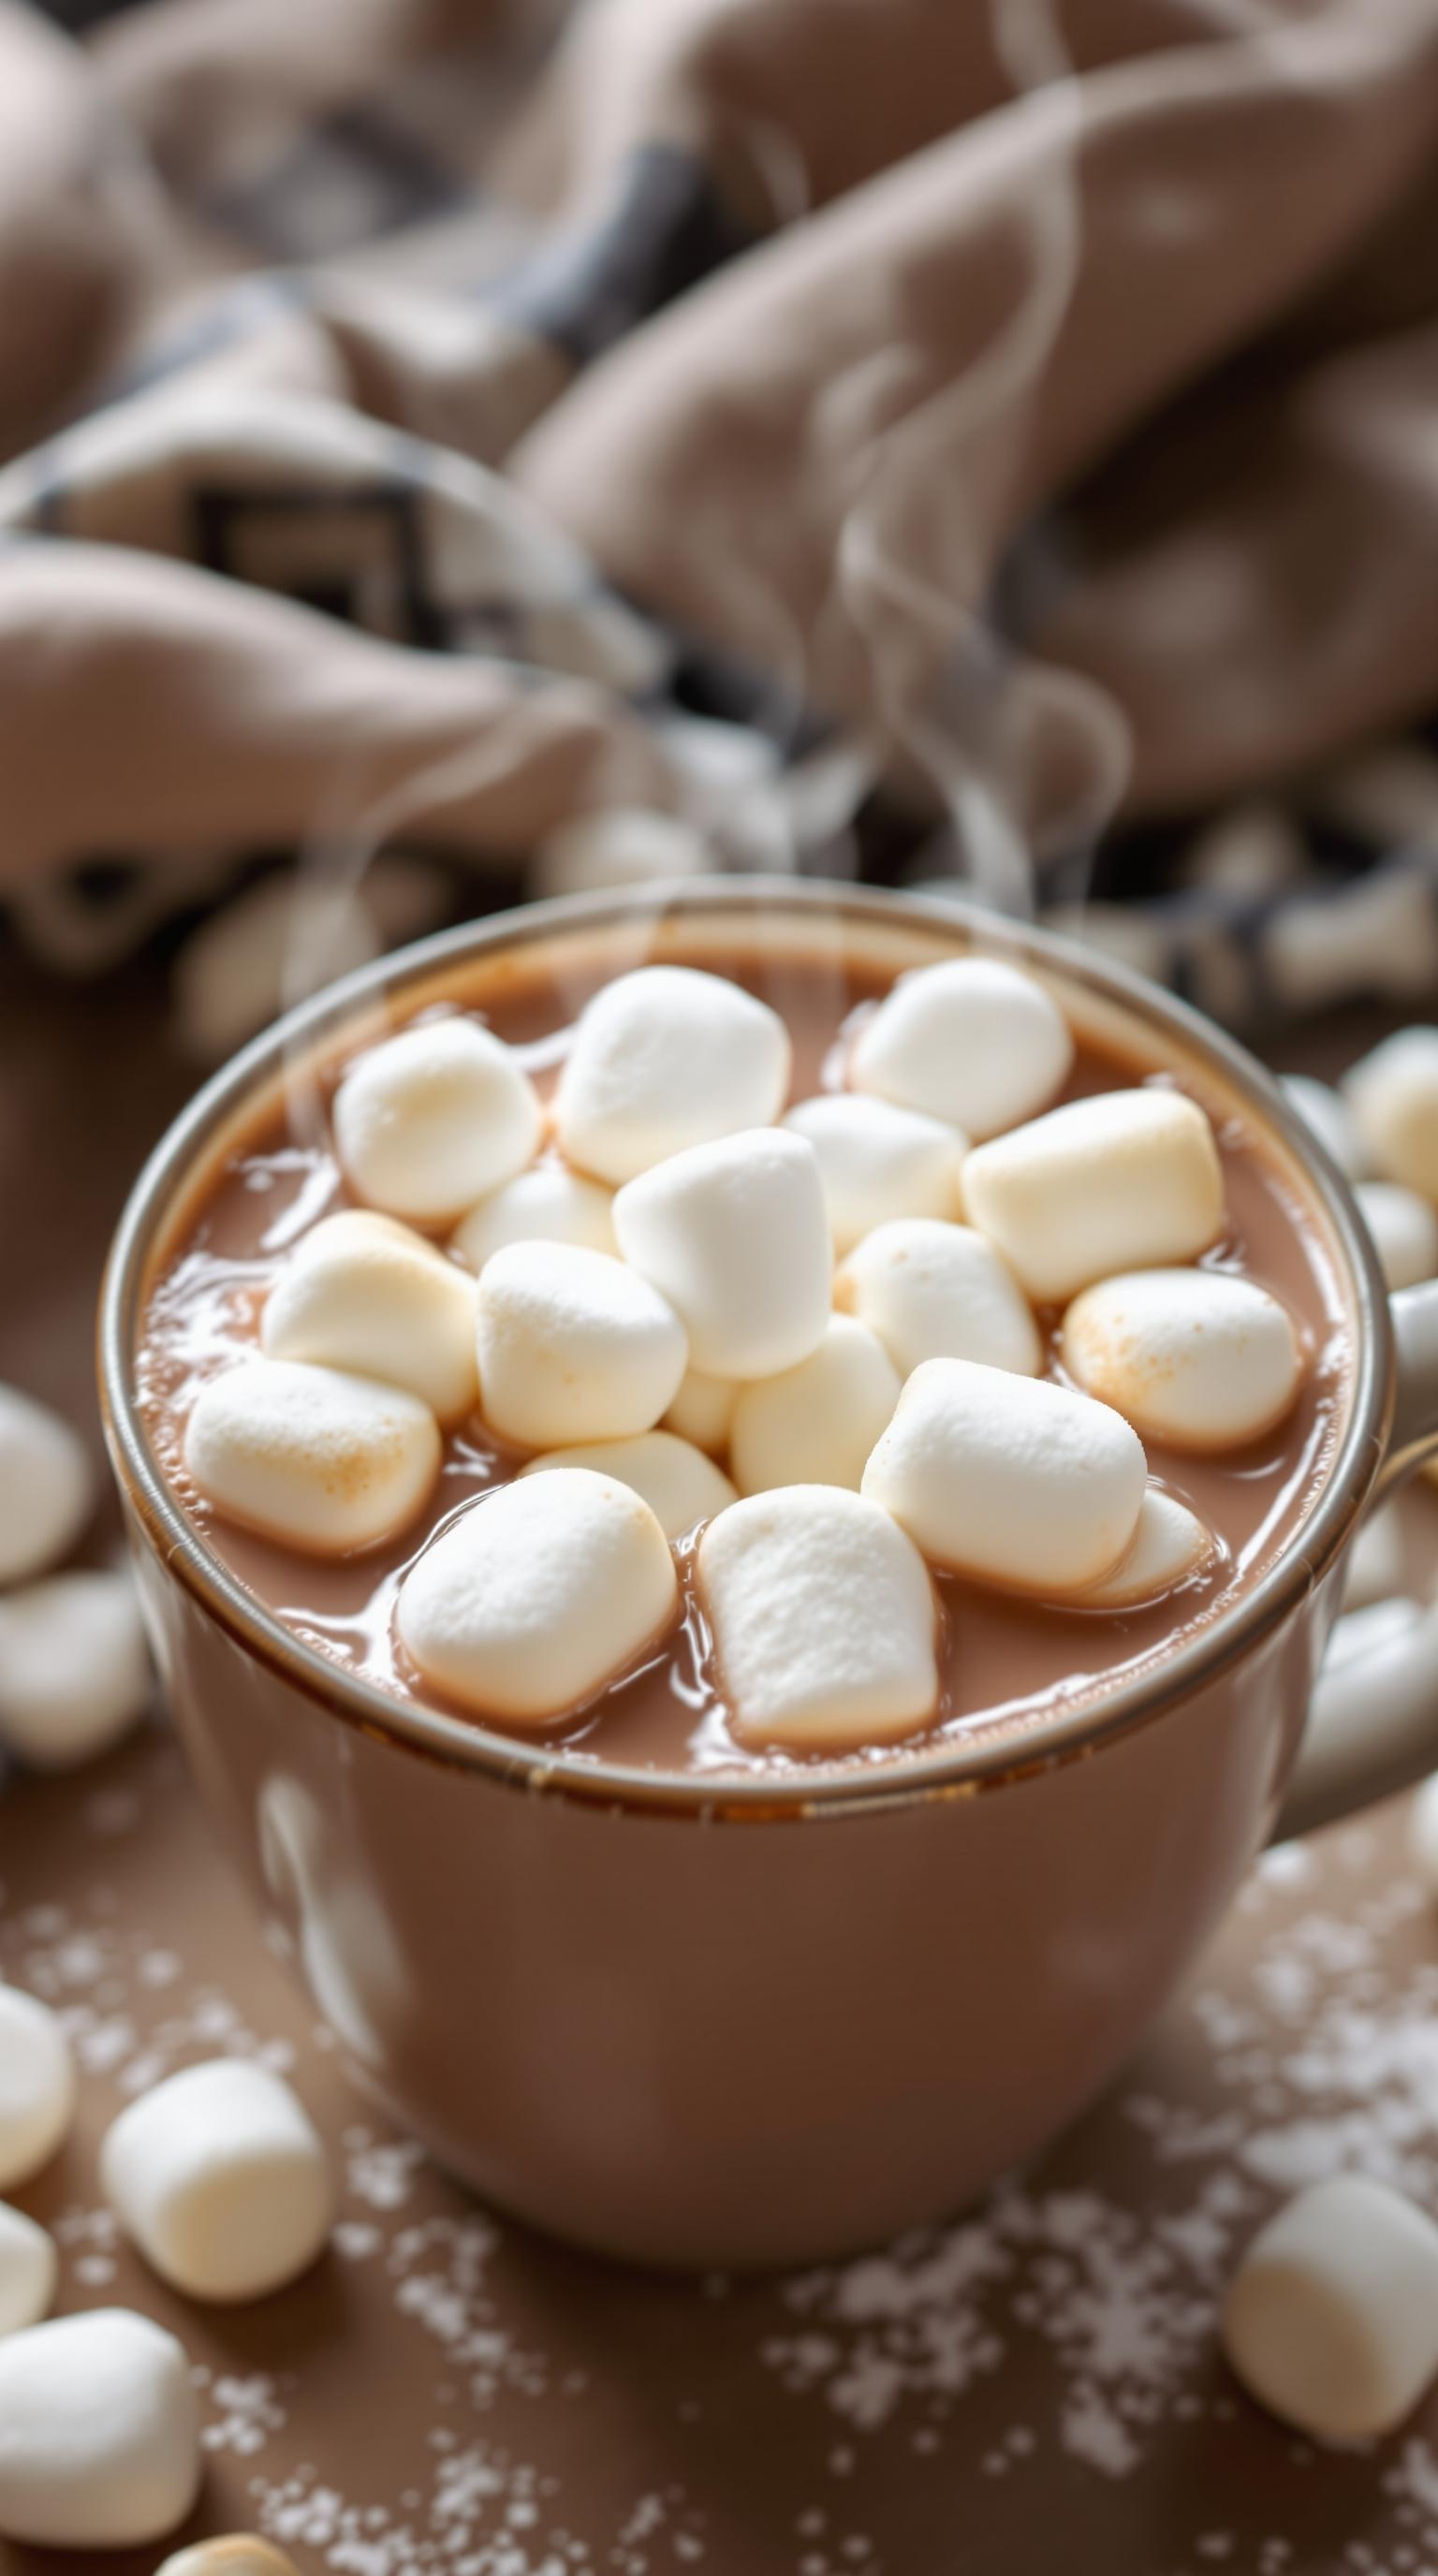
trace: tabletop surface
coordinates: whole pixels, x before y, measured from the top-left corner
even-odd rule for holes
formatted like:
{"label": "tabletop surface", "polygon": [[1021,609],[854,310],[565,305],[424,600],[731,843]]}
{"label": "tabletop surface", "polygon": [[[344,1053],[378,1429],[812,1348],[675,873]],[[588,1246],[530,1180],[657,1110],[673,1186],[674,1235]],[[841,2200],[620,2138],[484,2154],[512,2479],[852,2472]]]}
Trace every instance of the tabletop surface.
{"label": "tabletop surface", "polygon": [[[263,2527],[306,2568],[379,2576],[431,2568],[466,2576],[1008,2576],[1438,2576],[1438,2395],[1392,2440],[1356,2456],[1325,2456],[1258,2413],[1229,2382],[1215,2347],[1215,2307],[1236,2252],[1278,2198],[1346,2165],[1386,2178],[1438,2209],[1438,1915],[1407,1864],[1401,1805],[1265,1857],[1189,1988],[1101,2106],[1040,2161],[955,2222],[843,2266],[757,2282],[664,2280],[578,2258],[486,2213],[362,2103],[221,1862],[168,1735],[155,1723],[109,1760],[65,1781],[7,1781],[0,1793],[0,1970],[64,2011],[82,2071],[80,2120],[64,2154],[16,2200],[57,2232],[63,2310],[116,2302],[144,2307],[182,2336],[199,2375],[208,2468],[192,2531]],[[159,997],[145,970],[78,992],[0,959],[0,1204],[14,1212],[0,1270],[0,1370],[92,1426],[89,1349],[99,1262],[129,1176],[194,1077],[168,1052]],[[97,2183],[97,2143],[113,2111],[138,2089],[194,2058],[253,2051],[290,2075],[331,2145],[343,2203],[331,2250],[306,2280],[251,2308],[206,2311],[165,2292],[120,2240]],[[0,2546],[0,2576],[150,2570],[163,2549],[82,2559]],[[1353,1026],[1286,1049],[1285,1061],[1320,1063],[1360,1041]]]}

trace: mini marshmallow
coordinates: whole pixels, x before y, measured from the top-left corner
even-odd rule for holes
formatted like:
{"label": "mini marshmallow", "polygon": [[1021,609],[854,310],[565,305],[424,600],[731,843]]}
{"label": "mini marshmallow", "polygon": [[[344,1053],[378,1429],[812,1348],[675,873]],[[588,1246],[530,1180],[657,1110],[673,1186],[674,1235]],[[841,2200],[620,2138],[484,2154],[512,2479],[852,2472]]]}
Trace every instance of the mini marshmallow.
{"label": "mini marshmallow", "polygon": [[1135,1537],[1147,1482],[1143,1446],[1130,1425],[1108,1406],[1054,1384],[964,1360],[941,1358],[923,1363],[905,1384],[893,1420],[878,1442],[865,1470],[862,1492],[888,1509],[932,1563],[1013,1589],[1050,1596],[1084,1591],[1115,1570]]}
{"label": "mini marshmallow", "polygon": [[1133,1541],[1113,1572],[1085,1592],[1076,1606],[1114,1611],[1157,1599],[1200,1571],[1213,1555],[1213,1536],[1196,1514],[1178,1500],[1151,1485],[1145,1495]]}
{"label": "mini marshmallow", "polygon": [[1408,2416],[1438,2369],[1438,2226],[1418,2207],[1378,2182],[1342,2174],[1303,2191],[1261,2229],[1238,2265],[1225,2302],[1221,2329],[1228,2362],[1249,2393],[1280,2419],[1327,2445],[1351,2445],[1391,2432]]}
{"label": "mini marshmallow", "polygon": [[160,2277],[190,2298],[229,2303],[262,2298],[295,2278],[315,2261],[325,2245],[333,2216],[333,2189],[322,2143],[299,2100],[281,2077],[250,2059],[221,2059],[189,2067],[152,2087],[122,2110],[105,2135],[100,2157],[102,2184],[127,2232]]}
{"label": "mini marshmallow", "polygon": [[992,1238],[1033,1300],[1064,1301],[1099,1277],[1148,1265],[1189,1260],[1213,1244],[1224,1224],[1223,1174],[1209,1121],[1194,1101],[1161,1086],[1102,1093],[1074,1101],[972,1153],[964,1167],[965,1201],[970,1221]]}
{"label": "mini marshmallow", "polygon": [[1066,1369],[1085,1391],[1124,1415],[1144,1437],[1194,1452],[1215,1452],[1245,1444],[1274,1427],[1291,1410],[1303,1375],[1303,1356],[1291,1316],[1279,1301],[1253,1282],[1220,1272],[1175,1268],[1131,1272],[1103,1280],[1080,1295],[1064,1314],[1061,1352]]}
{"label": "mini marshmallow", "polygon": [[1411,1188],[1427,1199],[1438,1200],[1438,1028],[1416,1025],[1392,1035],[1349,1070],[1342,1087],[1362,1144],[1374,1168],[1385,1178]]}
{"label": "mini marshmallow", "polygon": [[698,1571],[733,1733],[745,1744],[808,1753],[840,1753],[913,1735],[931,1725],[937,1711],[936,1610],[923,1558],[886,1512],[859,1496],[828,1485],[791,1485],[739,1502],[709,1525],[699,1545]]}
{"label": "mini marshmallow", "polygon": [[763,1377],[795,1365],[819,1345],[829,1318],[831,1282],[830,1239],[817,1159],[809,1142],[782,1129],[750,1130],[677,1154],[619,1190],[614,1207],[615,1232],[624,1257],[668,1299],[687,1328],[690,1362],[708,1374],[741,1379]]}
{"label": "mini marshmallow", "polygon": [[1349,1549],[1344,1570],[1343,1606],[1349,1613],[1401,1595],[1405,1591],[1406,1573],[1401,1519],[1395,1504],[1389,1503],[1366,1515]]}
{"label": "mini marshmallow", "polygon": [[1372,1238],[1388,1289],[1395,1291],[1429,1279],[1438,1271],[1438,1214],[1430,1202],[1402,1184],[1378,1181],[1360,1183],[1353,1192],[1361,1215]]}
{"label": "mini marshmallow", "polygon": [[478,1348],[484,1416],[500,1437],[536,1450],[633,1436],[652,1427],[671,1404],[685,1372],[687,1349],[684,1329],[669,1303],[646,1280],[614,1258],[578,1246],[526,1241],[501,1248],[485,1265],[478,1291]]}
{"label": "mini marshmallow", "polygon": [[551,1452],[529,1462],[520,1472],[524,1477],[561,1468],[586,1469],[610,1477],[637,1493],[651,1508],[670,1542],[682,1538],[737,1499],[735,1486],[700,1448],[666,1430],[653,1430],[626,1440],[579,1445]]}
{"label": "mini marshmallow", "polygon": [[205,2540],[169,2556],[156,2572],[156,2576],[301,2576],[292,2559],[261,2536],[249,2533],[233,2533]]}
{"label": "mini marshmallow", "polygon": [[13,2540],[69,2549],[122,2548],[158,2540],[184,2520],[197,2499],[202,2467],[197,2403],[187,2354],[177,2339],[143,2315],[110,2307],[52,2320],[0,2340],[0,2532]]}
{"label": "mini marshmallow", "polygon": [[77,1571],[46,1578],[0,1597],[0,1743],[36,1769],[61,1771],[94,1758],[122,1739],[146,1712],[153,1690],[151,1665],[135,1585],[127,1570]]}
{"label": "mini marshmallow", "polygon": [[523,1726],[543,1726],[574,1711],[610,1683],[656,1639],[674,1612],[678,1582],[665,1532],[646,1501],[615,1478],[585,1470],[556,1469],[490,1492],[460,1512],[407,1575],[400,1591],[395,1622],[403,1646],[424,1678],[462,1706],[480,1715]]}
{"label": "mini marshmallow", "polygon": [[70,2129],[75,2107],[75,2072],[69,2046],[58,2019],[45,2004],[21,1989],[0,1982],[0,2192],[28,2181],[59,2149]]}
{"label": "mini marshmallow", "polygon": [[473,1410],[478,1396],[474,1281],[423,1237],[393,1219],[364,1211],[346,1211],[321,1221],[302,1237],[266,1300],[260,1329],[263,1348],[271,1358],[320,1364],[406,1389],[445,1423],[457,1422]]}
{"label": "mini marshmallow", "polygon": [[0,2338],[35,2325],[47,2314],[53,2299],[58,2267],[57,2245],[44,2227],[17,2209],[0,2202]]}
{"label": "mini marshmallow", "polygon": [[612,1255],[616,1250],[611,1214],[612,1192],[555,1160],[539,1162],[482,1199],[463,1219],[453,1235],[453,1246],[472,1271],[479,1272],[495,1252],[512,1242],[543,1240],[568,1243]]}
{"label": "mini marshmallow", "polygon": [[844,1314],[832,1317],[818,1348],[795,1367],[741,1387],[734,1409],[730,1465],[740,1490],[747,1495],[789,1485],[848,1487],[857,1492],[870,1451],[891,1418],[899,1397],[900,1378],[882,1343],[866,1325]]}
{"label": "mini marshmallow", "polygon": [[1287,1075],[1280,1077],[1281,1087],[1290,1103],[1350,1182],[1365,1178],[1370,1166],[1349,1104],[1338,1091],[1322,1081],[1304,1075]]}
{"label": "mini marshmallow", "polygon": [[666,1427],[713,1455],[726,1453],[738,1391],[737,1380],[713,1376],[688,1368],[664,1420]]}
{"label": "mini marshmallow", "polygon": [[559,1082],[555,1103],[558,1140],[566,1156],[583,1170],[615,1183],[627,1182],[679,1151],[777,1119],[788,1087],[791,1053],[788,1031],[777,1013],[725,978],[683,967],[653,965],[617,978],[595,994],[582,1013]]}
{"label": "mini marshmallow", "polygon": [[790,1109],[783,1123],[814,1146],[836,1255],[841,1257],[874,1229],[894,1219],[910,1217],[957,1219],[961,1212],[960,1170],[968,1142],[954,1127],[865,1093],[821,1094]]}
{"label": "mini marshmallow", "polygon": [[850,1061],[851,1086],[950,1123],[977,1141],[1034,1117],[1061,1088],[1072,1063],[1073,1045],[1067,1023],[1045,990],[1030,976],[1001,961],[975,957],[943,961],[902,976],[858,1034]]}
{"label": "mini marshmallow", "polygon": [[87,1451],[75,1432],[54,1412],[10,1386],[0,1385],[0,1584],[21,1583],[59,1561],[79,1537],[93,1508],[95,1481]]}
{"label": "mini marshmallow", "polygon": [[931,1357],[959,1357],[1029,1375],[1037,1374],[1043,1357],[1033,1316],[1011,1272],[985,1236],[971,1227],[927,1219],[908,1219],[884,1224],[857,1246],[835,1277],[835,1302],[867,1324],[883,1344],[902,1377]]}
{"label": "mini marshmallow", "polygon": [[514,1054],[491,1032],[468,1019],[450,1017],[411,1027],[353,1059],[344,1072],[333,1106],[334,1133],[341,1163],[360,1198],[393,1215],[425,1223],[452,1219],[528,1165],[539,1142],[543,1118],[537,1094]]}
{"label": "mini marshmallow", "polygon": [[431,1492],[441,1461],[441,1443],[434,1417],[412,1394],[355,1375],[309,1364],[255,1357],[229,1368],[201,1388],[184,1434],[184,1463],[202,1494],[227,1516],[274,1539],[325,1557],[369,1546],[409,1525]]}

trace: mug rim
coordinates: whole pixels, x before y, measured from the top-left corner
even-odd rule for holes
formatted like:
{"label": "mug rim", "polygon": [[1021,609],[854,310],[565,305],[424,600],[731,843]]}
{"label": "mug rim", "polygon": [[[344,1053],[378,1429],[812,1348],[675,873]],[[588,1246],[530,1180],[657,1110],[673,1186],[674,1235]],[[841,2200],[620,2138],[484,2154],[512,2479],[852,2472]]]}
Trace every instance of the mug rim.
{"label": "mug rim", "polygon": [[[1248,1653],[1314,1590],[1356,1520],[1381,1465],[1394,1398],[1393,1343],[1386,1286],[1343,1175],[1264,1066],[1214,1022],[1118,961],[1049,931],[998,916],[963,898],[778,876],[695,879],[575,895],[519,906],[441,931],[358,969],[282,1016],[218,1069],[168,1126],[129,1190],[105,1266],[98,1318],[99,1399],[111,1460],[123,1494],[167,1578],[176,1579],[233,1641],[330,1715],[447,1767],[479,1772],[507,1786],[640,1812],[750,1821],[798,1821],[968,1796],[1084,1756],[1172,1712]],[[705,913],[778,908],[915,923],[1021,961],[1029,957],[1160,1031],[1175,1032],[1280,1139],[1301,1167],[1343,1252],[1354,1339],[1349,1415],[1318,1501],[1265,1572],[1187,1646],[1067,1709],[1025,1720],[1021,1732],[944,1738],[932,1748],[862,1770],[838,1766],[807,1775],[664,1773],[518,1739],[390,1692],[323,1659],[254,1596],[206,1544],[158,1467],[138,1412],[133,1370],[150,1247],[211,1134],[298,1044],[311,1050],[374,1002],[456,961],[528,946],[550,934]]]}

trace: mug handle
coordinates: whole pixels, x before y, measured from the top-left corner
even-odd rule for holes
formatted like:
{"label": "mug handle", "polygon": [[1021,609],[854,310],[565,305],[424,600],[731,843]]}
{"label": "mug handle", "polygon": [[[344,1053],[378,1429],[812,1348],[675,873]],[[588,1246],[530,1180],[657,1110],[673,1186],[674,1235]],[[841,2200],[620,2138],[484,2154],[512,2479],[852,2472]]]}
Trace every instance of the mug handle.
{"label": "mug handle", "polygon": [[[1390,1631],[1379,1631],[1360,1659],[1320,1671],[1305,1732],[1272,1839],[1286,1841],[1408,1787],[1438,1767],[1438,1602],[1426,1606],[1401,1605],[1411,1616],[1396,1615]],[[1395,1343],[1395,1405],[1389,1440],[1369,1505],[1373,1509],[1438,1449],[1438,1279],[1394,1294],[1390,1301]]]}

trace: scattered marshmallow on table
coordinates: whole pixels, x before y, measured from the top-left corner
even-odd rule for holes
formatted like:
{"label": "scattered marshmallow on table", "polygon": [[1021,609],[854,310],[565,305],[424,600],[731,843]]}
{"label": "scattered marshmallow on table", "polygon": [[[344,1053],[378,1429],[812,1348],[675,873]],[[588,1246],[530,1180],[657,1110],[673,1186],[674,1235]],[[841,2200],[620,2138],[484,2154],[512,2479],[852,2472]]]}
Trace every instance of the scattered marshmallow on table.
{"label": "scattered marshmallow on table", "polygon": [[893,1219],[909,1217],[957,1219],[961,1212],[961,1168],[968,1140],[952,1126],[867,1093],[825,1093],[800,1103],[786,1114],[784,1125],[810,1142],[817,1156],[835,1252],[840,1258],[873,1229]]}
{"label": "scattered marshmallow on table", "polygon": [[887,1508],[931,1562],[972,1577],[1044,1597],[1081,1592],[1116,1570],[1136,1534],[1147,1481],[1144,1448],[1131,1426],[1105,1404],[1044,1381],[962,1360],[941,1358],[922,1363],[905,1384],[893,1420],[876,1445],[864,1474],[862,1493]]}
{"label": "scattered marshmallow on table", "polygon": [[194,1403],[184,1437],[184,1463],[202,1494],[223,1512],[264,1535],[319,1555],[335,1555],[366,1547],[406,1527],[433,1489],[441,1461],[441,1442],[433,1414],[408,1392],[348,1373],[304,1363],[257,1357],[240,1362],[206,1383]]}
{"label": "scattered marshmallow on table", "polygon": [[0,2533],[18,2541],[75,2549],[131,2547],[163,2538],[187,2517],[198,2495],[202,2463],[197,2403],[188,2358],[178,2340],[144,2315],[110,2307],[51,2320],[0,2340]]}
{"label": "scattered marshmallow on table", "polygon": [[675,1155],[621,1188],[614,1203],[615,1231],[623,1257],[667,1298],[686,1326],[690,1364],[709,1374],[742,1379],[761,1377],[795,1365],[819,1345],[829,1318],[832,1270],[830,1237],[816,1155],[807,1141],[779,1127],[744,1131]]}
{"label": "scattered marshmallow on table", "polygon": [[486,1264],[478,1288],[478,1349],[483,1415],[499,1437],[536,1450],[633,1436],[652,1427],[670,1405],[681,1384],[688,1356],[684,1326],[656,1287],[617,1259],[575,1245],[523,1241],[501,1248]]}
{"label": "scattered marshmallow on table", "polygon": [[169,2556],[156,2572],[156,2576],[301,2576],[292,2559],[260,2535],[249,2533],[233,2533],[204,2540]]}
{"label": "scattered marshmallow on table", "polygon": [[860,1496],[831,1486],[791,1485],[740,1501],[708,1526],[699,1544],[698,1571],[734,1732],[745,1744],[804,1752],[842,1752],[873,1743],[898,1741],[929,1726],[937,1711],[936,1614],[932,1586],[921,1555],[886,1512]]}
{"label": "scattered marshmallow on table", "polygon": [[715,1376],[689,1368],[663,1420],[666,1427],[713,1455],[722,1455],[727,1451],[739,1385],[737,1380]]}
{"label": "scattered marshmallow on table", "polygon": [[817,1349],[795,1367],[740,1387],[735,1405],[730,1438],[730,1462],[735,1482],[745,1495],[796,1484],[859,1488],[870,1450],[892,1416],[900,1391],[900,1377],[881,1341],[865,1324],[843,1314],[832,1317]]}
{"label": "scattered marshmallow on table", "polygon": [[1281,1087],[1289,1102],[1350,1181],[1358,1181],[1367,1175],[1369,1163],[1349,1104],[1339,1092],[1322,1081],[1303,1075],[1280,1076]]}
{"label": "scattered marshmallow on table", "polygon": [[1384,2185],[1356,2175],[1339,2175],[1303,2191],[1262,2228],[1239,2263],[1225,2302],[1222,2329],[1227,2359],[1247,2390],[1280,2419],[1326,2444],[1342,2446],[1384,2435],[1403,2423],[1438,2370],[1438,2228],[1422,2210]]}
{"label": "scattered marshmallow on table", "polygon": [[1215,1545],[1210,1531],[1189,1507],[1151,1485],[1142,1504],[1134,1538],[1115,1570],[1081,1595],[1077,1606],[1104,1610],[1128,1608],[1157,1598],[1198,1573],[1212,1557]]}
{"label": "scattered marshmallow on table", "polygon": [[321,1364],[403,1388],[427,1406],[443,1424],[456,1422],[474,1409],[478,1391],[475,1349],[475,1292],[473,1279],[422,1236],[390,1217],[352,1209],[323,1220],[302,1236],[267,1297],[260,1326],[263,1349],[272,1358]]}
{"label": "scattered marshmallow on table", "polygon": [[400,1588],[395,1622],[401,1643],[423,1677],[466,1709],[513,1724],[541,1726],[576,1709],[620,1674],[662,1630],[674,1611],[678,1584],[669,1544],[655,1514],[641,1496],[614,1478],[587,1470],[557,1469],[498,1488],[462,1510],[412,1568]]}
{"label": "scattered marshmallow on table", "polygon": [[973,1151],[963,1170],[968,1219],[992,1238],[1031,1297],[1040,1302],[1061,1301],[1108,1273],[1191,1259],[1214,1243],[1224,1225],[1223,1175],[1209,1119],[1193,1101],[1164,1085],[1101,1093],[1069,1103]]}
{"label": "scattered marshmallow on table", "polygon": [[539,1141],[543,1119],[538,1096],[512,1049],[471,1019],[446,1017],[414,1026],[354,1057],[343,1074],[333,1105],[334,1133],[340,1160],[358,1196],[386,1213],[421,1222],[451,1221],[530,1162]]}
{"label": "scattered marshmallow on table", "polygon": [[983,1234],[968,1226],[917,1217],[892,1221],[863,1239],[839,1270],[835,1283],[835,1301],[871,1328],[903,1377],[929,1357],[959,1357],[1034,1376],[1043,1362],[1040,1341],[1031,1310],[1006,1263]]}
{"label": "scattered marshmallow on table", "polygon": [[737,1499],[735,1486],[702,1449],[669,1431],[654,1430],[623,1440],[586,1444],[555,1450],[531,1461],[521,1472],[525,1477],[562,1468],[587,1469],[611,1477],[641,1496],[653,1511],[669,1541],[679,1539]]}
{"label": "scattered marshmallow on table", "polygon": [[312,2265],[326,2243],[333,2215],[333,2188],[323,2145],[300,2101],[281,2077],[250,2059],[219,2059],[186,2068],[143,2093],[118,2115],[104,2137],[100,2161],[103,2186],[126,2230],[159,2277],[191,2298],[228,2303],[263,2298]]}
{"label": "scattered marshmallow on table", "polygon": [[1438,1270],[1438,1214],[1431,1202],[1403,1184],[1380,1181],[1358,1183],[1354,1195],[1361,1215],[1372,1238],[1388,1288],[1393,1292],[1433,1277]]}
{"label": "scattered marshmallow on table", "polygon": [[1254,1282],[1225,1273],[1176,1267],[1121,1273],[1084,1290],[1064,1314],[1061,1345],[1064,1365],[1083,1390],[1123,1414],[1143,1436],[1191,1452],[1216,1452],[1248,1443],[1284,1419],[1293,1406],[1303,1375],[1303,1354],[1292,1318],[1283,1304]]}
{"label": "scattered marshmallow on table", "polygon": [[87,1450],[70,1426],[51,1410],[11,1386],[0,1385],[0,1584],[22,1582],[58,1563],[79,1537],[94,1505],[95,1481]]}
{"label": "scattered marshmallow on table", "polygon": [[555,1097],[556,1131],[564,1154],[579,1168],[612,1183],[628,1182],[674,1153],[778,1118],[788,1086],[792,1050],[788,1031],[778,1014],[728,979],[685,967],[651,966],[617,978],[597,992],[580,1015]]}
{"label": "scattered marshmallow on table", "polygon": [[849,1061],[851,1086],[950,1123],[975,1140],[985,1139],[1034,1116],[1052,1100],[1072,1067],[1073,1043],[1066,1021],[1043,987],[1031,976],[999,960],[977,957],[948,960],[902,975],[860,1030]]}
{"label": "scattered marshmallow on table", "polygon": [[1430,1200],[1438,1200],[1438,1027],[1417,1026],[1395,1033],[1350,1069],[1343,1082],[1343,1093],[1372,1166],[1384,1177],[1407,1186]]}
{"label": "scattered marshmallow on table", "polygon": [[607,1187],[571,1170],[559,1160],[540,1161],[479,1201],[463,1218],[452,1236],[453,1246],[471,1270],[478,1272],[495,1252],[512,1242],[542,1240],[568,1243],[612,1255],[616,1250],[611,1213],[612,1193]]}
{"label": "scattered marshmallow on table", "polygon": [[36,1769],[61,1770],[94,1758],[122,1739],[145,1713],[153,1694],[153,1674],[134,1581],[126,1569],[106,1571],[78,1570],[50,1576],[0,1596],[0,1743]]}
{"label": "scattered marshmallow on table", "polygon": [[20,2211],[0,2201],[0,2338],[36,2324],[47,2314],[53,2299],[58,2267],[57,2245],[45,2228]]}
{"label": "scattered marshmallow on table", "polygon": [[0,1982],[0,2192],[30,2180],[59,2149],[70,2129],[74,2113],[76,2086],[73,2060],[60,2022],[46,2005],[20,1988]]}

